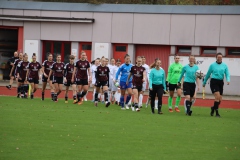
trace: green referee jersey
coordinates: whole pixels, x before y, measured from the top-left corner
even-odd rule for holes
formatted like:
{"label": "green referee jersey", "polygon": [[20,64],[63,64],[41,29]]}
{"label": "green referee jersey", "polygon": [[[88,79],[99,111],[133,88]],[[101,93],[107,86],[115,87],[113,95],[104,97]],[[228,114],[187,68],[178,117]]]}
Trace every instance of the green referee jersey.
{"label": "green referee jersey", "polygon": [[168,72],[167,81],[172,84],[177,84],[178,82],[179,76],[180,78],[181,72],[183,67],[182,64],[178,63],[172,63],[169,67]]}

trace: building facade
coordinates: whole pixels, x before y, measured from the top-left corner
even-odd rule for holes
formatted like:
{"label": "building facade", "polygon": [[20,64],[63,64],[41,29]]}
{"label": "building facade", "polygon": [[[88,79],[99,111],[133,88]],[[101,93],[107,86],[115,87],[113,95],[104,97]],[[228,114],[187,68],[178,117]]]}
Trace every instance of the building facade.
{"label": "building facade", "polygon": [[[118,58],[122,60],[125,54],[129,54],[134,62],[136,56],[145,56],[148,64],[152,63],[156,57],[162,59],[162,67],[167,71],[170,62],[170,57],[176,54],[183,56],[194,54],[197,60],[204,57],[209,58],[214,57],[217,52],[221,52],[228,61],[229,65],[234,64],[230,71],[231,75],[231,85],[226,87],[223,93],[233,95],[240,95],[240,61],[240,6],[170,6],[148,5],[140,5],[106,4],[99,5],[72,3],[29,2],[0,1],[0,41],[6,49],[1,48],[0,53],[8,54],[12,54],[14,49],[31,55],[33,52],[37,52],[38,61],[41,62],[46,59],[47,51],[55,54],[61,54],[64,62],[68,62],[68,55],[75,54],[78,58],[82,49],[86,52],[89,61],[102,56],[110,58]],[[211,92],[208,86],[206,92]],[[237,64],[239,68],[235,68]]]}

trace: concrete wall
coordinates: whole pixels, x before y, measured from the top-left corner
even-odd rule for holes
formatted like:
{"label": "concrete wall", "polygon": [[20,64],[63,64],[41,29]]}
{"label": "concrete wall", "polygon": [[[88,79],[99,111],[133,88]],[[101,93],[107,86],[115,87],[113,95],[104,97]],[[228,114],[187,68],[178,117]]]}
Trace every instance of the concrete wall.
{"label": "concrete wall", "polygon": [[24,39],[33,38],[33,39],[37,38],[41,40],[77,41],[94,42],[117,43],[144,44],[188,45],[193,46],[205,46],[240,47],[240,15],[193,15],[159,14],[121,13],[104,13],[82,12],[70,12],[50,11],[28,10],[22,10],[0,9],[0,14],[9,15],[43,16],[52,17],[61,17],[90,18],[94,18],[95,20],[94,24],[74,23],[64,23],[42,22],[30,22],[12,21],[0,20],[0,25],[7,26],[24,26]]}

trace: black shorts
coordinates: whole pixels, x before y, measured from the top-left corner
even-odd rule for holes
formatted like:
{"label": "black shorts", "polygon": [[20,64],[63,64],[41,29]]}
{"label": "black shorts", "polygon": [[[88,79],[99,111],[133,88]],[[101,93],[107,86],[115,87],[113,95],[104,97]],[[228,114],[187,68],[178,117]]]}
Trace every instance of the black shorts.
{"label": "black shorts", "polygon": [[24,83],[25,79],[25,78],[20,79],[22,80],[18,79],[19,84],[20,83]]}
{"label": "black shorts", "polygon": [[98,87],[109,86],[108,81],[99,81],[101,82],[96,82],[95,86]]}
{"label": "black shorts", "polygon": [[182,88],[181,87],[181,86],[176,85],[178,84],[173,84],[169,83],[169,91],[174,91]]}
{"label": "black shorts", "polygon": [[224,80],[223,82],[223,80],[213,79],[213,77],[210,81],[210,88],[212,92],[212,93],[219,92],[220,92],[220,95],[224,94],[223,93]]}
{"label": "black shorts", "polygon": [[30,83],[39,84],[39,79],[35,78],[28,78],[28,82]]}
{"label": "black shorts", "polygon": [[[48,78],[49,77],[45,77],[43,74],[42,77],[42,82],[47,82]],[[53,75],[50,76],[50,81],[53,81]]]}
{"label": "black shorts", "polygon": [[53,75],[53,85],[54,83],[63,84],[63,77],[54,77]]}
{"label": "black shorts", "polygon": [[68,81],[64,83],[64,85],[70,87],[68,86],[75,85],[76,84],[75,80],[72,84],[71,80],[66,80]]}
{"label": "black shorts", "polygon": [[139,93],[140,91],[141,93],[143,86],[141,85],[142,86],[137,86],[133,84],[132,90],[133,89],[137,89]]}
{"label": "black shorts", "polygon": [[77,79],[76,82],[77,85],[88,85],[88,79],[79,79],[81,80]]}
{"label": "black shorts", "polygon": [[195,93],[196,84],[194,83],[184,82],[183,85],[183,93],[186,97],[186,95],[190,95],[190,97],[193,97]]}

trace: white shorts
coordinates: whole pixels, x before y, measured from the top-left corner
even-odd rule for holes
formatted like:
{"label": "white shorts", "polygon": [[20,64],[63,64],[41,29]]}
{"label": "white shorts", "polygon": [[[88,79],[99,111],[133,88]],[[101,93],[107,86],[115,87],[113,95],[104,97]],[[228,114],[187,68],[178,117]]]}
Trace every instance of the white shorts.
{"label": "white shorts", "polygon": [[112,91],[117,91],[117,88],[114,84],[113,80],[110,80],[109,83],[109,90]]}
{"label": "white shorts", "polygon": [[147,82],[143,82],[142,87],[142,91],[145,91],[146,89]]}

